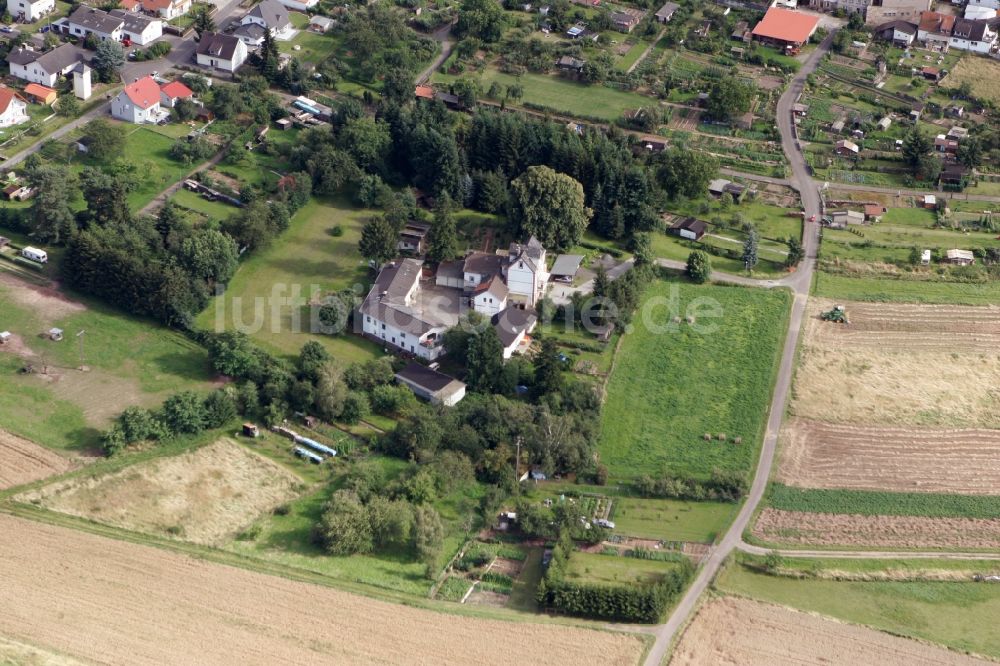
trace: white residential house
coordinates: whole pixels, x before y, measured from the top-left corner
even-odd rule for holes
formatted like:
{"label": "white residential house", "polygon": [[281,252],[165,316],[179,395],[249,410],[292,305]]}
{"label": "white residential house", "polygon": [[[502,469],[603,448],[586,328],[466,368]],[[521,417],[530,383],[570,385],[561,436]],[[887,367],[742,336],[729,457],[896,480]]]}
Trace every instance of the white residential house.
{"label": "white residential house", "polygon": [[114,9],[109,14],[114,17],[122,19],[123,23],[122,32],[124,38],[137,45],[147,45],[163,36],[163,22],[159,19],[146,16],[133,12],[128,12],[122,9]]}
{"label": "white residential house", "polygon": [[168,113],[160,107],[160,87],[151,76],[147,76],[127,85],[112,101],[111,115],[115,118],[136,124],[147,123],[155,123],[162,119]]}
{"label": "white residential house", "polygon": [[500,339],[503,350],[503,356],[505,360],[510,359],[526,340],[537,324],[537,317],[529,311],[519,308],[506,308],[490,320]]}
{"label": "white residential house", "polygon": [[[294,34],[294,28],[290,20],[288,11],[285,6],[276,0],[263,0],[246,14],[241,20],[241,27],[255,25],[268,30],[276,40],[289,40]],[[233,33],[238,35],[239,29]]]}
{"label": "white residential house", "polygon": [[142,0],[142,7],[143,11],[158,16],[163,19],[169,21],[186,14],[191,8],[192,4],[192,0]]}
{"label": "white residential house", "polygon": [[170,108],[174,108],[178,102],[185,99],[189,100],[193,100],[194,94],[190,88],[180,81],[173,81],[160,86],[160,103],[162,107]]}
{"label": "white residential house", "polygon": [[122,41],[124,22],[120,16],[116,17],[104,11],[81,4],[66,20],[66,29],[69,34],[83,39],[92,34],[100,41]]}
{"label": "white residential house", "polygon": [[949,41],[950,47],[982,54],[989,54],[997,42],[998,32],[990,27],[990,23],[985,20],[956,19]]}
{"label": "white residential house", "polygon": [[542,297],[548,281],[548,276],[546,262],[546,250],[533,235],[526,244],[512,243],[509,250],[507,266],[503,269],[511,301],[533,307]]}
{"label": "white residential house", "polygon": [[248,54],[246,44],[234,36],[217,33],[205,32],[196,48],[196,60],[199,65],[234,72],[245,62]]}
{"label": "white residential house", "polygon": [[473,309],[480,314],[491,317],[507,307],[508,288],[499,275],[494,275],[487,281],[481,283],[473,293],[471,299]]}
{"label": "white residential house", "polygon": [[60,77],[70,72],[83,59],[80,50],[70,44],[63,44],[58,47],[44,53],[28,48],[22,47],[10,52],[7,57],[11,75],[26,81],[40,84],[49,87],[54,87]]}
{"label": "white residential house", "polygon": [[29,119],[26,111],[27,107],[27,102],[13,89],[4,86],[0,88],[0,127],[8,127],[28,121]]}
{"label": "white residential house", "polygon": [[53,12],[56,9],[55,0],[7,0],[7,11],[14,19],[29,23],[34,22]]}

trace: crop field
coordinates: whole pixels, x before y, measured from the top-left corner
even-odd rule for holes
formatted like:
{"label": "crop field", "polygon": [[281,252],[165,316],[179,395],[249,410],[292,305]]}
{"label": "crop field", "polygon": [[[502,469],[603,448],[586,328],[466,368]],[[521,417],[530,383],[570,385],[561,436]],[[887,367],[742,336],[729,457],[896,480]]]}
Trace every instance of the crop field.
{"label": "crop field", "polygon": [[851,324],[847,326],[821,321],[817,316],[832,305],[832,301],[814,300],[810,302],[791,411],[798,417],[829,422],[905,427],[1000,428],[1000,397],[994,389],[1000,382],[1000,360],[991,341],[1000,329],[1000,310],[993,308],[927,308],[912,306],[874,306],[845,302]]}
{"label": "crop field", "polygon": [[25,484],[67,471],[73,466],[68,459],[25,439],[0,429],[0,490]]}
{"label": "crop field", "polygon": [[230,538],[260,515],[295,497],[300,479],[275,463],[230,440],[221,441],[177,456],[149,460],[106,475],[88,478],[72,478],[17,497],[21,501],[29,501],[55,511],[85,518],[113,526],[205,544],[217,544]]}
{"label": "crop field", "polygon": [[930,278],[922,280],[890,276],[842,275],[816,271],[813,294],[819,297],[860,302],[890,302],[963,305],[972,306],[997,304],[1000,300],[1000,281],[994,280],[974,283],[954,282]]}
{"label": "crop field", "polygon": [[440,613],[213,563],[163,550],[0,515],[0,578],[5,582],[0,588],[0,633],[90,662],[142,664],[180,663],[301,664],[322,662],[363,664],[410,663],[417,654],[427,663],[456,665],[474,663],[517,664],[523,662],[523,650],[498,650],[497,636],[515,635],[527,645],[545,645],[531,659],[542,666],[579,663],[634,664],[643,652],[643,641],[636,636],[554,624],[510,623],[500,620]]}
{"label": "crop field", "polygon": [[1000,494],[1000,430],[885,427],[830,423],[793,418],[783,427],[781,459],[777,479],[789,485],[810,488],[843,488],[973,494]]}
{"label": "crop field", "polygon": [[[646,292],[630,333],[626,334],[609,381],[600,446],[601,458],[616,478],[663,472],[706,478],[715,468],[745,472],[751,468],[762,434],[790,301],[789,293],[712,285],[696,286],[681,282],[659,281]],[[704,433],[726,434],[726,441],[703,441]],[[734,444],[734,437],[742,437],[742,444]],[[694,325],[684,321],[687,316],[693,317]]]}
{"label": "crop field", "polygon": [[650,584],[659,580],[668,572],[679,567],[676,563],[642,559],[631,557],[578,552],[574,552],[569,559],[565,580],[581,583],[592,583],[613,585],[622,584]]}
{"label": "crop field", "polygon": [[735,597],[712,598],[704,604],[683,634],[670,662],[672,666],[709,666],[722,663],[731,664],[770,666],[774,664],[836,663],[841,664],[882,664],[886,666],[931,666],[981,664],[980,660],[916,641],[878,632],[870,628],[847,624],[831,619],[778,606]]}
{"label": "crop field", "polygon": [[844,489],[811,489],[791,487],[780,483],[772,483],[768,490],[767,501],[769,506],[783,510],[825,513],[856,514],[868,516],[883,515],[939,517],[992,518],[1000,517],[1000,495],[964,495],[921,492],[893,492]]}
{"label": "crop field", "polygon": [[[157,406],[168,394],[181,389],[209,389],[213,383],[206,352],[185,337],[149,321],[125,315],[97,302],[74,300],[56,289],[34,286],[0,272],[0,302],[4,303],[2,328],[14,334],[13,342],[0,348],[0,427],[50,448],[83,450],[93,447],[112,418],[128,405]],[[43,333],[53,327],[64,329],[65,339],[57,343],[43,337]],[[36,374],[18,374],[28,364],[36,368]]]}
{"label": "crop field", "polygon": [[973,93],[978,99],[989,100],[1000,104],[1000,64],[989,58],[981,57],[963,57],[949,73],[946,80],[947,87],[956,88],[967,82],[972,86]]}
{"label": "crop field", "polygon": [[0,664],[7,666],[83,666],[82,662],[19,642],[0,636]]}
{"label": "crop field", "polygon": [[200,327],[216,331],[237,328],[244,330],[272,351],[289,356],[295,356],[306,342],[314,339],[324,345],[337,360],[344,363],[372,358],[379,350],[376,346],[350,334],[333,336],[310,333],[311,309],[308,305],[311,297],[351,288],[363,296],[372,278],[358,250],[358,243],[363,225],[372,212],[349,207],[337,201],[320,201],[313,199],[294,215],[289,229],[267,247],[242,263],[223,296],[216,298],[196,320]]}
{"label": "crop field", "polygon": [[760,514],[752,529],[754,537],[764,542],[800,546],[834,546],[880,548],[933,548],[1000,549],[1000,518],[987,519],[876,515],[870,516],[847,514],[797,512],[766,508]]}
{"label": "crop field", "polygon": [[[893,634],[932,642],[960,651],[1000,658],[1000,634],[987,628],[991,619],[1000,615],[1000,586],[973,582],[877,581],[873,582],[800,579],[767,575],[739,566],[729,566],[719,576],[716,585],[720,591],[828,616],[847,622],[863,625]],[[911,661],[895,660],[887,663],[914,664],[922,653],[939,665],[957,657],[956,653],[924,647],[919,643],[909,641],[902,643],[917,651]],[[887,659],[876,657],[843,661],[831,659],[831,663],[886,663]],[[801,630],[797,635],[814,639],[813,631]],[[868,632],[875,639],[898,640],[873,632]],[[795,633],[787,637],[789,644],[796,645]],[[818,659],[804,659],[804,663],[816,663]]]}
{"label": "crop field", "polygon": [[616,533],[638,538],[689,542],[712,543],[725,529],[736,510],[736,505],[716,502],[693,502],[665,499],[616,498],[614,502],[613,515]]}

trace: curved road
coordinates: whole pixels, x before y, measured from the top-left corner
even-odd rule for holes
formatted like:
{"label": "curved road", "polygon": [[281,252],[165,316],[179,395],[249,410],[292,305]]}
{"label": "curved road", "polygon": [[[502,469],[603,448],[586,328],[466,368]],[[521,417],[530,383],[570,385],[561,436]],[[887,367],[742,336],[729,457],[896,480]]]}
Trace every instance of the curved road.
{"label": "curved road", "polygon": [[[743,533],[763,496],[772,467],[777,440],[792,379],[794,358],[816,260],[819,237],[817,223],[806,221],[803,235],[805,258],[796,272],[778,282],[794,291],[794,301],[769,413],[766,432],[755,477],[746,499],[736,519],[723,537],[713,549],[692,583],[665,623],[654,629],[656,640],[645,661],[645,666],[659,666],[664,659],[676,635],[692,613],[722,564],[732,551],[741,546]],[[776,112],[783,148],[792,170],[791,186],[799,191],[806,217],[821,215],[821,203],[818,189],[809,174],[804,158],[797,148],[791,117],[791,107],[802,92],[806,79],[829,49],[837,30],[832,30],[796,75],[778,102]]]}

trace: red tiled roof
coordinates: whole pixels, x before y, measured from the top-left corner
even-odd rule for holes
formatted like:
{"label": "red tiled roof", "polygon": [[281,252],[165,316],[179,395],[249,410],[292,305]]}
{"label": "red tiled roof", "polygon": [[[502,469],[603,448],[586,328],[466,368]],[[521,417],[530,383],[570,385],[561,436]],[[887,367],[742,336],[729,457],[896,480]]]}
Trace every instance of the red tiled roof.
{"label": "red tiled roof", "polygon": [[0,113],[6,112],[14,98],[23,99],[16,91],[3,85],[0,89]]}
{"label": "red tiled roof", "polygon": [[24,87],[25,94],[40,99],[45,100],[51,95],[56,94],[56,91],[45,86],[35,83],[30,83]]}
{"label": "red tiled roof", "polygon": [[428,99],[433,99],[434,95],[434,89],[430,86],[422,85],[418,85],[415,89],[415,96],[419,98]]}
{"label": "red tiled roof", "polygon": [[799,12],[772,6],[767,12],[764,17],[754,28],[752,34],[758,37],[763,37],[787,42],[800,44],[806,42],[815,30],[819,22],[817,17]]}
{"label": "red tiled roof", "polygon": [[162,86],[161,87],[161,92],[171,99],[177,99],[191,97],[193,96],[193,91],[180,81],[173,81]]}
{"label": "red tiled roof", "polygon": [[135,11],[139,10],[142,6],[142,0],[121,0],[120,2],[121,8],[127,11]]}
{"label": "red tiled roof", "polygon": [[920,17],[919,30],[926,32],[936,33],[950,35],[953,29],[956,17],[952,15],[947,15],[932,11],[923,11]]}
{"label": "red tiled roof", "polygon": [[146,76],[126,86],[124,91],[133,104],[143,109],[147,109],[160,103],[160,90],[158,85],[151,76]]}

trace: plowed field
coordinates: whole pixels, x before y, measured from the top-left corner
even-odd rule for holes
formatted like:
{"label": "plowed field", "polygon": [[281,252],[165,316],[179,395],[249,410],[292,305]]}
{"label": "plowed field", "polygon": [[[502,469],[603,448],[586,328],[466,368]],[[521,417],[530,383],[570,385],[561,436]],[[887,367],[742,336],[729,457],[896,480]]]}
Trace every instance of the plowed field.
{"label": "plowed field", "polygon": [[761,512],[752,529],[753,536],[770,543],[821,546],[863,546],[869,549],[888,548],[953,548],[957,546],[967,549],[1000,549],[1000,519],[940,518],[905,516],[873,516],[789,511],[767,508]]}
{"label": "plowed field", "polygon": [[202,561],[167,551],[0,515],[0,634],[94,662],[137,665],[148,664],[426,664],[430,665],[505,664],[635,664],[642,652],[642,644],[636,636],[549,624],[515,623],[446,614],[376,600],[344,592]]}
{"label": "plowed field", "polygon": [[0,490],[24,484],[67,471],[71,467],[71,463],[61,456],[32,442],[0,429]]}
{"label": "plowed field", "polygon": [[771,666],[813,664],[878,664],[882,666],[952,666],[982,664],[986,662],[917,641],[893,636],[864,627],[846,624],[830,619],[781,607],[733,597],[708,600],[685,631],[670,662],[672,666],[716,666],[720,664]]}
{"label": "plowed field", "polygon": [[789,485],[812,488],[836,488],[968,494],[1000,494],[1000,430],[881,427],[830,423],[792,418],[783,430],[783,446],[778,479]]}

